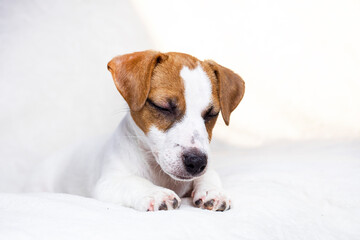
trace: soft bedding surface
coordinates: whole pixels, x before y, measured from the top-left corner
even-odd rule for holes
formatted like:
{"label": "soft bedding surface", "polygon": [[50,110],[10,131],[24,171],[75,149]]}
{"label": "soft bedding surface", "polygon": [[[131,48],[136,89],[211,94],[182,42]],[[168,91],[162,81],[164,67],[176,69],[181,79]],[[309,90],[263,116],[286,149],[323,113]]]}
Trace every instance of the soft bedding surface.
{"label": "soft bedding surface", "polygon": [[0,239],[155,239],[307,239],[360,239],[360,142],[336,143],[313,143],[281,144],[250,150],[238,149],[217,143],[214,147],[214,158],[225,187],[233,198],[234,206],[231,210],[223,213],[206,211],[192,207],[189,199],[183,199],[181,208],[175,211],[143,212],[78,196],[51,193],[16,194],[0,193]]}

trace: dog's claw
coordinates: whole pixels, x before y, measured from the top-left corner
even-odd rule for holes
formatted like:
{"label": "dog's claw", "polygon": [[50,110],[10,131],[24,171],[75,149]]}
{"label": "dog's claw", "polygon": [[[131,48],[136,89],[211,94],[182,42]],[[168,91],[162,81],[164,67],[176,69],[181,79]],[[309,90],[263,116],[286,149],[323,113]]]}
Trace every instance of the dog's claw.
{"label": "dog's claw", "polygon": [[202,203],[203,202],[202,199],[197,199],[199,200],[195,201],[195,205],[198,206],[200,206]]}
{"label": "dog's claw", "polygon": [[204,203],[204,208],[205,208],[209,210],[211,210],[213,208],[215,200],[214,202],[214,199],[212,199]]}
{"label": "dog's claw", "polygon": [[216,211],[225,211],[226,207],[226,203],[225,200],[222,204]]}
{"label": "dog's claw", "polygon": [[171,201],[167,200],[168,201],[163,201],[161,205],[159,206],[158,210],[168,210],[170,208],[175,209],[179,207],[179,201],[174,197]]}
{"label": "dog's claw", "polygon": [[176,209],[178,206],[178,200],[175,198],[174,197],[173,204],[173,209]]}
{"label": "dog's claw", "polygon": [[168,208],[165,202],[164,202],[159,206],[158,210],[168,210]]}

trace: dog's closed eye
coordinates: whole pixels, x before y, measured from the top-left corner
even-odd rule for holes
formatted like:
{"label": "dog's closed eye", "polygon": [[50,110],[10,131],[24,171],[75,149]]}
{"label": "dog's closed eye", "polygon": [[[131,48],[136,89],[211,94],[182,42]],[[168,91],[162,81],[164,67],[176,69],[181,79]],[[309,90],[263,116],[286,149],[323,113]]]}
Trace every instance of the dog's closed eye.
{"label": "dog's closed eye", "polygon": [[205,122],[207,122],[214,118],[218,116],[219,112],[214,113],[214,109],[213,111],[214,107],[212,105],[205,113],[204,115],[203,113],[203,118]]}
{"label": "dog's closed eye", "polygon": [[176,112],[177,107],[176,106],[172,101],[170,101],[165,104],[160,104],[156,103],[150,99],[147,99],[148,104],[157,110],[158,111],[164,114],[169,114],[174,115]]}

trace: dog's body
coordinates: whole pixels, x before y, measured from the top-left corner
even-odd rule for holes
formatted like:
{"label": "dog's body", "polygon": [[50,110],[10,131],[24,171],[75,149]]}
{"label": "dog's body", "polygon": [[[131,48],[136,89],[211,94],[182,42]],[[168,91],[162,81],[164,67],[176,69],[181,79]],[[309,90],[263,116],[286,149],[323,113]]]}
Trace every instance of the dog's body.
{"label": "dog's body", "polygon": [[244,92],[244,82],[238,75],[212,61],[201,61],[189,55],[178,53],[162,53],[151,51],[145,51],[116,57],[107,64],[117,88],[128,104],[131,111],[122,121],[112,137],[105,145],[98,146],[97,154],[84,158],[85,150],[80,157],[75,154],[68,156],[71,162],[57,161],[54,172],[49,173],[52,177],[46,183],[46,190],[70,193],[93,197],[99,200],[116,203],[144,211],[168,210],[177,208],[180,204],[180,197],[191,196],[195,206],[211,210],[223,211],[229,209],[231,204],[230,200],[223,192],[220,179],[212,169],[208,156],[212,130],[215,124],[220,108],[226,124],[229,124],[230,114],[242,99]]}

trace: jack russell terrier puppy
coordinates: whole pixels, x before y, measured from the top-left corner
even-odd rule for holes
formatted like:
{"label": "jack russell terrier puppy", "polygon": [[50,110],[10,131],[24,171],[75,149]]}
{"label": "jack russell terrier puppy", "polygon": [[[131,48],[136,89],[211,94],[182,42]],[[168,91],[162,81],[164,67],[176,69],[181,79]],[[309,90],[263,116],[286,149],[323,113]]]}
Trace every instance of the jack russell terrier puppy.
{"label": "jack russell terrier puppy", "polygon": [[72,164],[62,162],[57,168],[57,176],[47,182],[49,191],[59,191],[91,197],[103,201],[115,203],[142,211],[153,211],[177,209],[180,205],[182,197],[191,196],[194,206],[215,211],[224,211],[230,209],[231,201],[224,192],[218,175],[211,167],[209,156],[209,145],[212,135],[212,131],[220,111],[225,122],[228,126],[231,112],[237,107],[244,95],[245,85],[240,76],[211,60],[201,61],[190,55],[175,52],[163,53],[152,51],[142,51],[115,57],[108,64],[108,69],[111,73],[117,89],[128,104],[130,111],[121,122],[111,139],[103,146],[99,154],[79,160],[76,155],[72,155]]}

